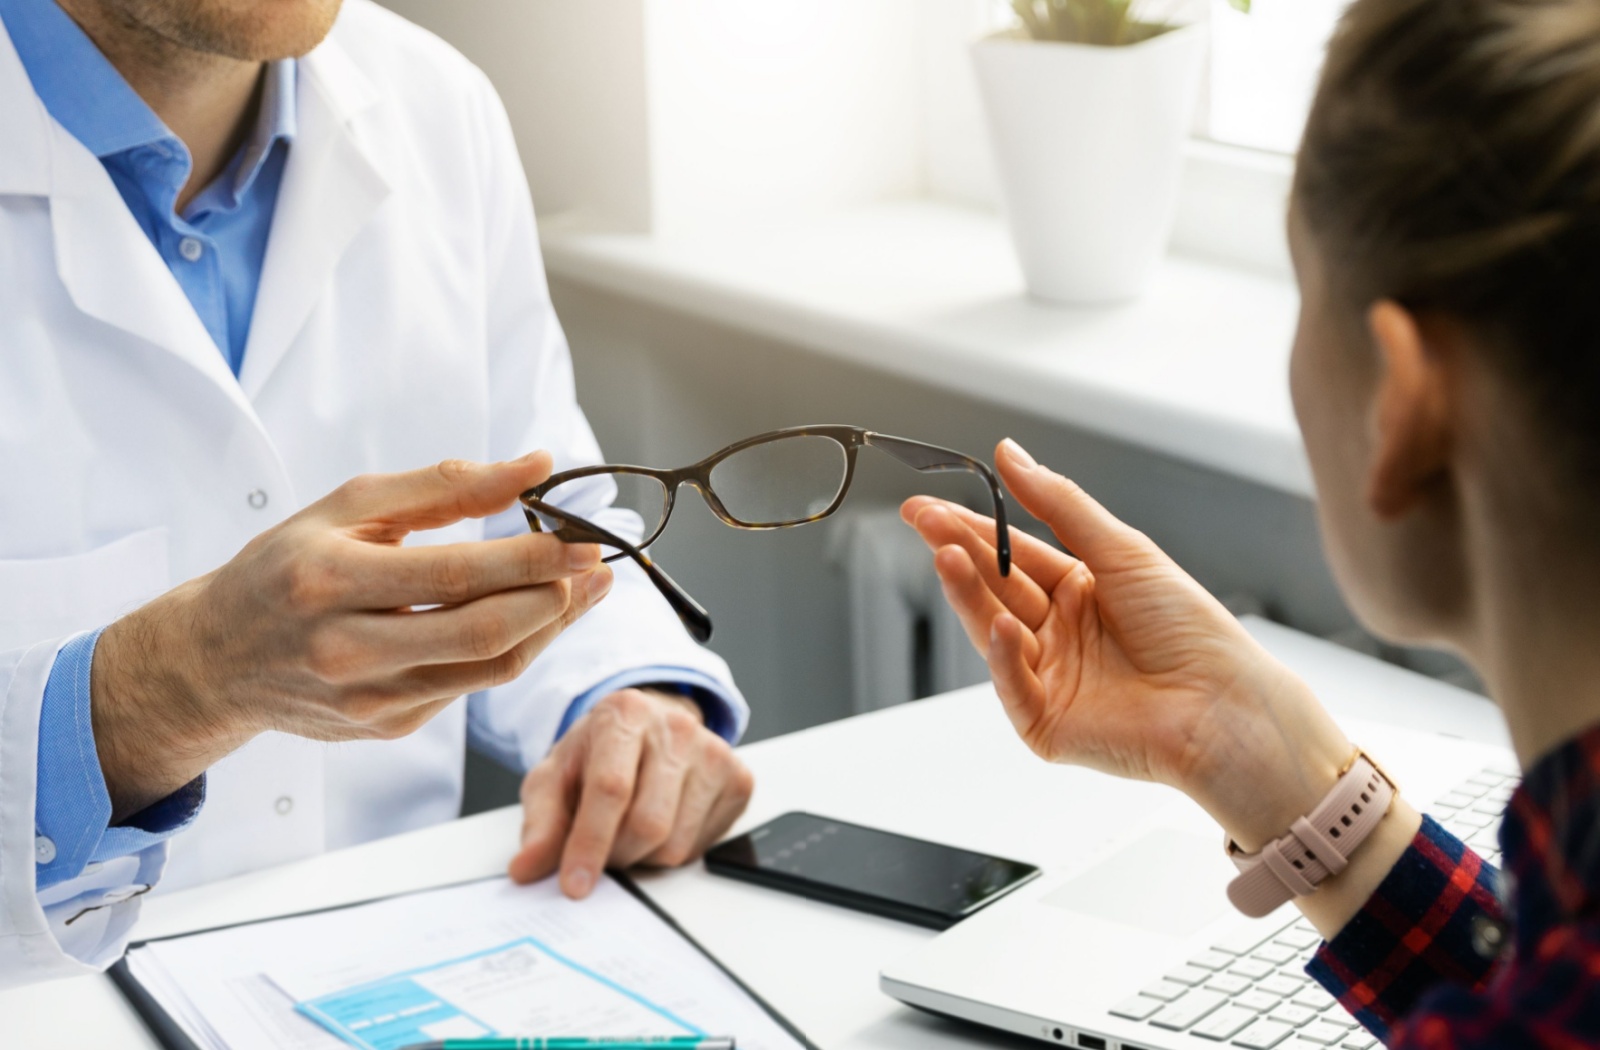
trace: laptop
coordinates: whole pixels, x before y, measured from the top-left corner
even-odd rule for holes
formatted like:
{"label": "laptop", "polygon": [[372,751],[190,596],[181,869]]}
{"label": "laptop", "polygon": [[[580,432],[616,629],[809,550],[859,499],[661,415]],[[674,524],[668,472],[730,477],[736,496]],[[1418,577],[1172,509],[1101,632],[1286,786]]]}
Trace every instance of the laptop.
{"label": "laptop", "polygon": [[[1224,888],[1236,872],[1223,853],[1221,831],[1199,808],[1174,793],[1172,805],[1139,818],[1102,848],[1059,866],[880,971],[881,990],[913,1007],[1080,1050],[1199,1050],[1203,1048],[1376,1050],[1378,1044],[1302,970],[1321,939],[1291,904],[1262,920],[1247,920],[1229,907]],[[1407,798],[1497,864],[1499,815],[1519,776],[1513,754],[1506,748],[1386,724],[1345,719],[1346,732],[1389,769]],[[1072,817],[1067,814],[1051,831],[1072,833]]]}

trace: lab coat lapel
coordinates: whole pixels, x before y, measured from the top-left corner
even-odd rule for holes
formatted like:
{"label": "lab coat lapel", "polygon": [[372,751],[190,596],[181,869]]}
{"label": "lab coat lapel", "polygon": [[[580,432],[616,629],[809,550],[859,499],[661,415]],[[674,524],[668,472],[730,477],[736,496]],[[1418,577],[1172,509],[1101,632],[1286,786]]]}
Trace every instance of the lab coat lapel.
{"label": "lab coat lapel", "polygon": [[246,397],[257,396],[329,287],[333,273],[347,248],[391,190],[358,138],[356,117],[378,102],[377,91],[335,42],[329,40],[301,61],[297,90],[298,128],[283,175],[240,377]]}
{"label": "lab coat lapel", "polygon": [[175,354],[214,381],[237,405],[250,412],[228,367],[171,272],[139,226],[98,159],[50,117],[35,94],[8,35],[0,32],[0,131],[0,192],[48,196],[56,270],[74,305],[84,313]]}
{"label": "lab coat lapel", "polygon": [[50,121],[42,102],[36,95],[4,26],[0,23],[0,104],[0,142],[7,146],[0,150],[0,195],[48,195],[50,186],[48,144]]}

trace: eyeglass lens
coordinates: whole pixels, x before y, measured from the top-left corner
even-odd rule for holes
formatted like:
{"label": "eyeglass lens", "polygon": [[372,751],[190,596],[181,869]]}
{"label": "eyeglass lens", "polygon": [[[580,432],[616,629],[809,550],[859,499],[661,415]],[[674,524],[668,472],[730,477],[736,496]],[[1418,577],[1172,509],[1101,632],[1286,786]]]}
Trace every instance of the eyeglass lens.
{"label": "eyeglass lens", "polygon": [[[552,488],[543,498],[545,502],[559,506],[578,516],[609,528],[623,538],[644,546],[660,532],[666,512],[668,497],[666,486],[658,479],[649,475],[624,472],[614,472],[577,478]],[[564,523],[539,512],[540,525],[549,532],[559,531]],[[621,508],[638,516],[640,524],[625,520],[611,508]]]}
{"label": "eyeglass lens", "polygon": [[833,438],[811,435],[796,435],[757,444],[734,453],[717,463],[710,472],[711,488],[731,516],[743,524],[757,526],[779,526],[806,522],[825,512],[838,497],[848,475],[847,449]]}

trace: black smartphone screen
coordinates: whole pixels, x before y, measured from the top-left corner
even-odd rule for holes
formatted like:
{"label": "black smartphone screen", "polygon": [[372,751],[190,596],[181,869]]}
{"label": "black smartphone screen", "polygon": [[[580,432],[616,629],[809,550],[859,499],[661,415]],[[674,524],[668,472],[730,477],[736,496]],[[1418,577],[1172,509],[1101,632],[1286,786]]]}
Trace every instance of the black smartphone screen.
{"label": "black smartphone screen", "polygon": [[936,928],[946,928],[1038,874],[1035,866],[805,813],[792,812],[713,848],[705,858],[713,872]]}

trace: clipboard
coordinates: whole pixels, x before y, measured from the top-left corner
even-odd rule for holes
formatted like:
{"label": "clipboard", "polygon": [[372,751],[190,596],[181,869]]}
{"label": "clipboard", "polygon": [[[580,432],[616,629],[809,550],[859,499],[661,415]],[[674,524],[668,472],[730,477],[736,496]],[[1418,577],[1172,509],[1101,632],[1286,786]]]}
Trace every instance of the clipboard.
{"label": "clipboard", "polygon": [[[745,996],[806,1050],[819,1050],[815,1043],[791,1021],[752,989],[732,970],[690,935],[675,918],[657,903],[626,872],[608,871],[608,875],[648,910],[688,946],[722,972]],[[125,956],[108,969],[108,976],[164,1050],[200,1050],[177,1022],[131,971]],[[292,913],[133,942],[129,946],[129,952],[161,941],[172,941],[217,931],[345,910],[408,895],[402,892],[323,908]],[[421,887],[417,892],[490,881],[504,876],[491,876],[438,887]]]}

